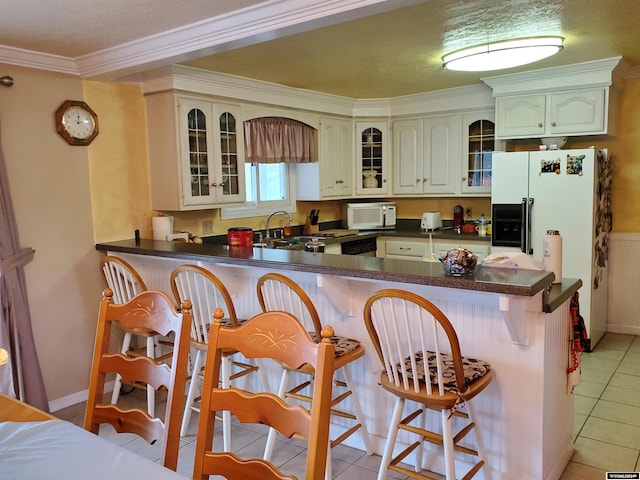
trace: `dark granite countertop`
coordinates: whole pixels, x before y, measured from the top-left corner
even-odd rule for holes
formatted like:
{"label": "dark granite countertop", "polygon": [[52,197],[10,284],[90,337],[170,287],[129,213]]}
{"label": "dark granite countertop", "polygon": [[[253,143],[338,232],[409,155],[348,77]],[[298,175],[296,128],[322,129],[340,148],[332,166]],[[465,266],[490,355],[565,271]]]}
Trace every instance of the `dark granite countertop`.
{"label": "dark granite countertop", "polygon": [[384,281],[389,281],[522,296],[534,296],[544,290],[544,311],[552,311],[573,294],[582,284],[580,280],[566,279],[560,284],[549,287],[553,278],[551,273],[543,271],[523,270],[478,266],[473,275],[454,277],[445,275],[441,264],[406,260],[385,259],[373,257],[323,254],[284,249],[236,248],[220,245],[160,241],[144,239],[137,246],[134,239],[96,244],[96,250],[182,259],[186,261],[200,261],[241,265],[256,267],[308,272]]}

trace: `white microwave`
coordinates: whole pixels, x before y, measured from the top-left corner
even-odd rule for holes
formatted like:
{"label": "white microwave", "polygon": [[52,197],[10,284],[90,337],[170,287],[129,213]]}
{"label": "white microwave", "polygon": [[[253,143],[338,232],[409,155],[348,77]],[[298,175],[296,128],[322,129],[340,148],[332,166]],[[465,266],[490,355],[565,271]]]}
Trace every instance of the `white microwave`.
{"label": "white microwave", "polygon": [[349,229],[366,230],[389,229],[395,229],[396,223],[396,204],[393,202],[374,202],[372,203],[347,203],[343,208],[343,213],[342,218],[344,226]]}

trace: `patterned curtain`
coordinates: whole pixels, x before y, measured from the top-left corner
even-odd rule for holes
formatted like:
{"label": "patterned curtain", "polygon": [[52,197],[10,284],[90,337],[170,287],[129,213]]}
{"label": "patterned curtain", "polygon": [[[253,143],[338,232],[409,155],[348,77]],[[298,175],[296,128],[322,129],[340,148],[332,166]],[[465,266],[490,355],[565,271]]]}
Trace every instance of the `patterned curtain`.
{"label": "patterned curtain", "polygon": [[262,117],[249,120],[244,122],[245,161],[251,163],[306,163],[318,161],[318,138],[316,129],[304,123],[292,119],[279,117]]}
{"label": "patterned curtain", "polygon": [[0,392],[10,395],[45,411],[49,410],[44,384],[33,337],[24,270],[24,265],[32,260],[35,252],[30,248],[20,249],[18,230],[9,189],[7,172],[3,150],[0,145],[0,348],[4,348],[9,354],[9,363],[0,366]]}

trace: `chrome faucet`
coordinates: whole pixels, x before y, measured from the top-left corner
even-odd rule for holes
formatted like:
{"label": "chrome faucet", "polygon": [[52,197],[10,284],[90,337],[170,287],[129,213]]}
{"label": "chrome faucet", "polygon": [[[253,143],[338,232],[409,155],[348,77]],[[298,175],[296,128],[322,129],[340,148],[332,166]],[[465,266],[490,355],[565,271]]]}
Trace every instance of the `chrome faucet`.
{"label": "chrome faucet", "polygon": [[267,219],[266,224],[266,238],[268,239],[271,237],[270,232],[270,227],[269,227],[271,219],[274,215],[281,214],[285,215],[288,217],[288,221],[291,223],[292,219],[291,215],[287,212],[283,210],[279,210],[270,214]]}

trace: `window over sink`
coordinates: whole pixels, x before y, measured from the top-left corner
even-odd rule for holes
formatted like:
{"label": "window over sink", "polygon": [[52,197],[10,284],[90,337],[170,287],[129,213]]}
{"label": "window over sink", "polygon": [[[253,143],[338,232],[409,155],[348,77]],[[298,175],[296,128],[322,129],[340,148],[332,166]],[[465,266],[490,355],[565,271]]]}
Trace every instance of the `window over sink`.
{"label": "window over sink", "polygon": [[283,209],[289,212],[295,212],[296,205],[295,184],[295,168],[290,168],[288,163],[245,163],[246,202],[244,206],[234,207],[221,207],[221,219],[227,219],[242,218],[266,215],[278,209]]}

